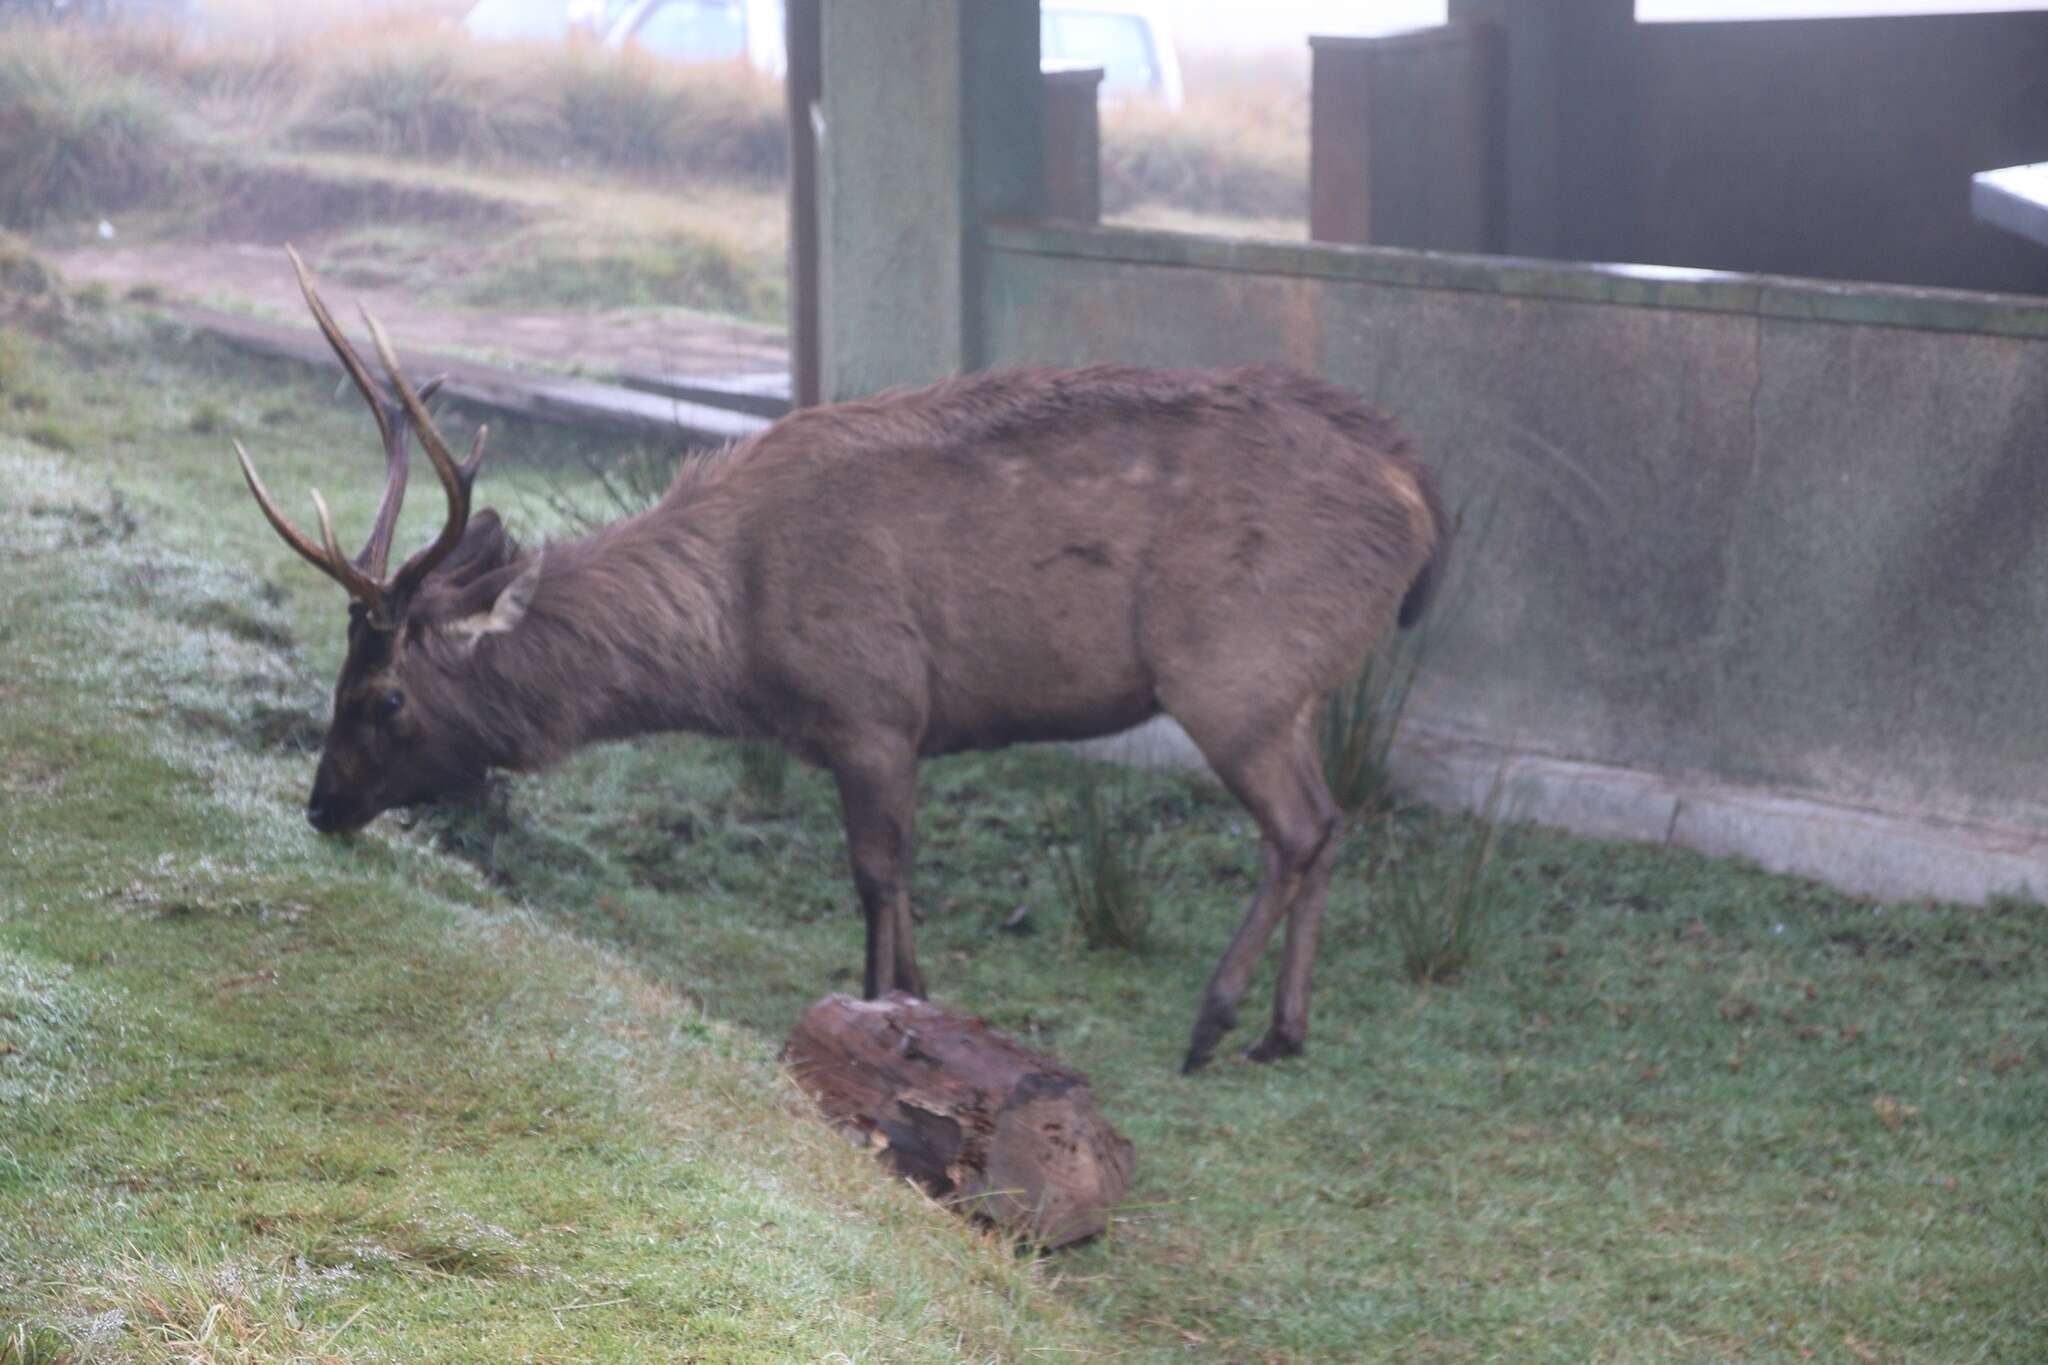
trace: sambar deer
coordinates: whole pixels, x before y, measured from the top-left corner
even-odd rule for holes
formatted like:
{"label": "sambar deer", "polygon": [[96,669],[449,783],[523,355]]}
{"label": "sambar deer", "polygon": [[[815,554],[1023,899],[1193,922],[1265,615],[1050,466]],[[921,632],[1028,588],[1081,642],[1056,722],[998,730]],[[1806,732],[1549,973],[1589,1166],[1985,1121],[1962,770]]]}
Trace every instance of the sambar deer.
{"label": "sambar deer", "polygon": [[[1184,1068],[1201,1067],[1230,1027],[1256,960],[1282,916],[1288,924],[1271,1028],[1247,1055],[1261,1061],[1299,1053],[1307,1034],[1311,963],[1341,828],[1313,738],[1316,710],[1393,624],[1414,621],[1440,572],[1447,527],[1433,479],[1390,420],[1343,389],[1282,368],[1171,372],[1112,365],[986,373],[794,413],[724,451],[686,463],[658,505],[581,538],[522,551],[491,511],[469,514],[486,428],[458,463],[374,320],[364,315],[395,401],[389,401],[336,325],[295,252],[292,257],[309,309],[376,416],[386,453],[386,484],[366,548],[348,560],[316,491],[318,542],[285,519],[237,442],[248,487],[284,541],[352,595],[348,647],[306,816],[322,833],[357,829],[386,809],[429,799],[496,769],[534,770],[587,743],[673,729],[771,740],[834,776],[866,932],[865,993],[922,992],[909,899],[917,762],[928,755],[1118,733],[1163,712],[1175,718],[1262,831],[1266,870],[1249,911],[1214,971],[1194,1025]],[[388,552],[407,477],[407,425],[425,448],[447,497],[447,521],[433,542],[387,576]]]}

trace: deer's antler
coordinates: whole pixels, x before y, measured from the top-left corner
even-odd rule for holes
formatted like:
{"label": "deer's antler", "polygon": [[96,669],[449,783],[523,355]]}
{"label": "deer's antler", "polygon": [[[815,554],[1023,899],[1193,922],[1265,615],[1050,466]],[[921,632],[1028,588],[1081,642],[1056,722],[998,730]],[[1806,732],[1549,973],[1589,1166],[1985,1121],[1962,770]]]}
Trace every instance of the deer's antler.
{"label": "deer's antler", "polygon": [[469,519],[471,489],[482,460],[488,427],[480,424],[466,459],[458,463],[433,424],[424,402],[438,382],[416,394],[404,378],[389,339],[374,318],[366,310],[362,313],[383,367],[399,397],[400,405],[428,454],[443,485],[450,510],[442,531],[434,542],[408,559],[389,583],[393,592],[408,592],[456,548]]}
{"label": "deer's antler", "polygon": [[[321,540],[317,544],[282,515],[238,441],[234,446],[245,477],[264,514],[287,544],[372,610],[373,615],[389,624],[422,579],[458,545],[469,518],[471,485],[480,466],[488,427],[479,427],[468,458],[457,464],[433,424],[424,404],[442,385],[444,377],[433,378],[415,392],[403,377],[387,337],[366,311],[364,316],[398,401],[391,402],[333,319],[314,287],[310,273],[294,249],[286,247],[304,296],[324,337],[369,405],[377,423],[386,455],[386,483],[367,543],[352,561],[341,551],[326,506],[316,491],[313,495],[321,527]],[[394,576],[385,575],[391,541],[402,503],[409,470],[408,432],[417,432],[437,470],[450,506],[442,532],[430,546],[411,557]]]}
{"label": "deer's antler", "polygon": [[[238,439],[232,442],[246,482],[264,514],[281,538],[310,563],[332,578],[357,599],[374,608],[381,604],[382,597],[379,584],[333,549],[314,544],[305,534],[297,529],[275,504]],[[332,547],[332,531],[324,503],[315,491],[314,498],[328,545]]]}

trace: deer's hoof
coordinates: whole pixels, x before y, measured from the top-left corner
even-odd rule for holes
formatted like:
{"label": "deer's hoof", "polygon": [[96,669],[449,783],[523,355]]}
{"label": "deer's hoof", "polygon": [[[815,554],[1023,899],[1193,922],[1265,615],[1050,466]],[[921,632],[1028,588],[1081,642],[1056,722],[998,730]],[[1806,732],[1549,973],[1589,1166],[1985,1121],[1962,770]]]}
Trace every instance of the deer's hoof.
{"label": "deer's hoof", "polygon": [[1235,1024],[1235,1011],[1229,1007],[1206,1004],[1196,1020],[1187,1054],[1182,1067],[1183,1074],[1190,1074],[1200,1069],[1210,1061],[1220,1040]]}
{"label": "deer's hoof", "polygon": [[1269,1031],[1260,1041],[1247,1049],[1244,1055],[1248,1061],[1263,1063],[1302,1055],[1305,1050],[1305,1040],[1290,1038],[1275,1031]]}

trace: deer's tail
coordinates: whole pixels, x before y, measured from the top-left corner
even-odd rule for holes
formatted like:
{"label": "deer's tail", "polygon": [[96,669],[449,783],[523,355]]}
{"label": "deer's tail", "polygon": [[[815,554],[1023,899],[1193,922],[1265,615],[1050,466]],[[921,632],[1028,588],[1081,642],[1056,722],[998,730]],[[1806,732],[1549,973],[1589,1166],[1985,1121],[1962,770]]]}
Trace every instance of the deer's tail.
{"label": "deer's tail", "polygon": [[1397,617],[1398,625],[1403,628],[1411,627],[1422,618],[1434,597],[1443,577],[1450,551],[1453,527],[1443,508],[1433,480],[1425,479],[1423,485],[1428,506],[1435,525],[1435,534],[1429,556],[1408,587],[1400,606]]}

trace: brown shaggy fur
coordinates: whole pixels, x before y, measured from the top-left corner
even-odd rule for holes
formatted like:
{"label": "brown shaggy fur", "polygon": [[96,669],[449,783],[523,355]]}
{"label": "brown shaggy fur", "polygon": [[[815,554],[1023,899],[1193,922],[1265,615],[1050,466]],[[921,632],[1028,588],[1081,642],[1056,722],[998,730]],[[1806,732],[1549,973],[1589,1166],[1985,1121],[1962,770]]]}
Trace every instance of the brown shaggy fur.
{"label": "brown shaggy fur", "polygon": [[[548,545],[525,617],[506,632],[460,637],[448,624],[486,611],[532,563],[489,512],[477,514],[456,553],[422,584],[394,636],[357,615],[314,798],[325,828],[358,826],[389,806],[425,799],[490,767],[537,768],[589,742],[675,728],[772,739],[836,776],[868,930],[867,992],[923,988],[911,947],[907,891],[917,760],[926,755],[1114,733],[1163,711],[1175,717],[1262,827],[1268,875],[1209,987],[1186,1061],[1199,1067],[1231,1024],[1254,961],[1281,917],[1289,927],[1273,1025],[1254,1057],[1297,1053],[1306,1035],[1309,966],[1334,852],[1337,814],[1322,784],[1312,733],[1314,711],[1394,623],[1418,615],[1437,576],[1447,527],[1432,477],[1391,421],[1343,389],[1286,369],[1167,371],[1097,366],[990,373],[794,414],[730,450],[687,466],[658,506],[576,541]],[[396,692],[406,699],[380,721],[377,702]]]}

